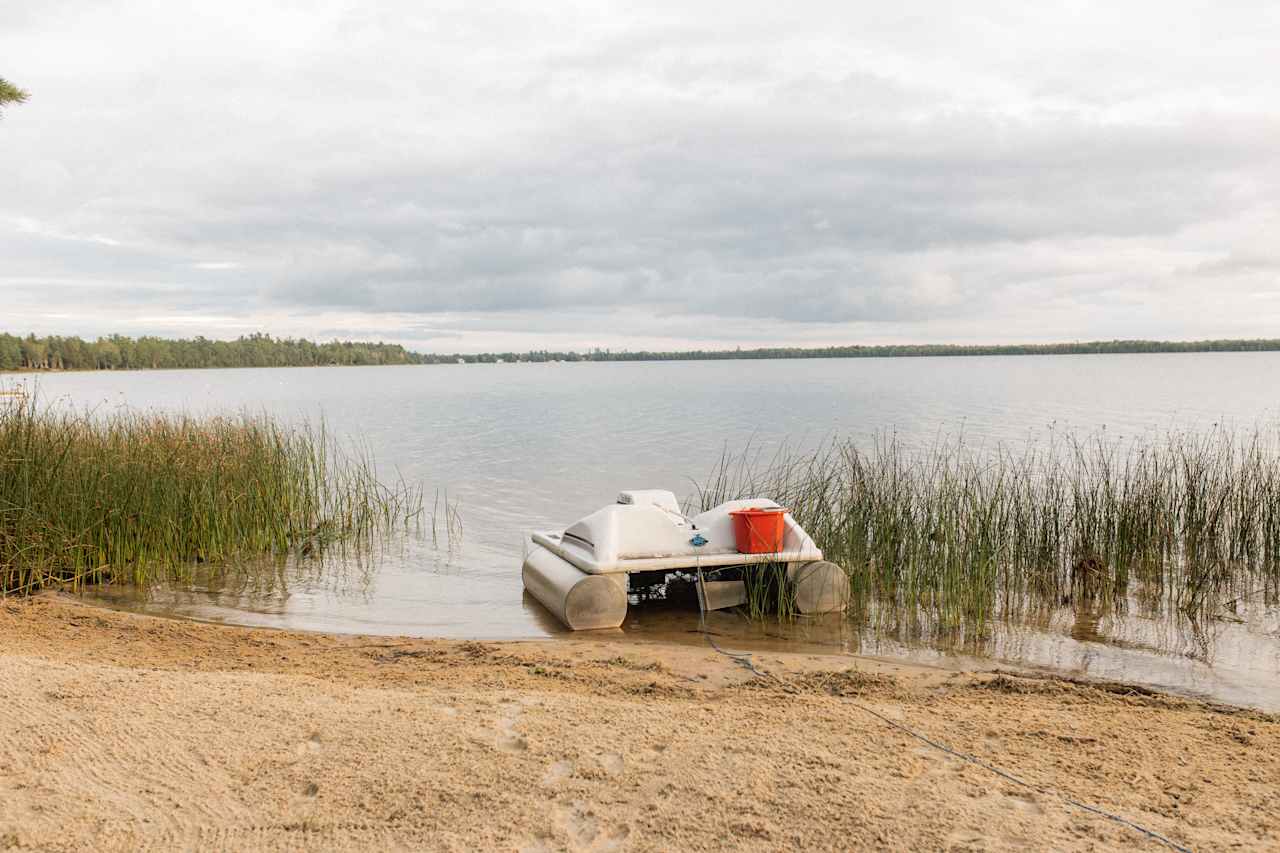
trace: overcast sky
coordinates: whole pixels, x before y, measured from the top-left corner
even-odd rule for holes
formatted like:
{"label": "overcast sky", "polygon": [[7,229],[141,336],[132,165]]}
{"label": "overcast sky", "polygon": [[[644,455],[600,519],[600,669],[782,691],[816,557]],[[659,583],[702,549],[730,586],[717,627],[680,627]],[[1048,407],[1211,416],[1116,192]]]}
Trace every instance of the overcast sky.
{"label": "overcast sky", "polygon": [[794,345],[865,342],[1002,342],[1134,337],[1280,336],[1280,3],[795,2],[371,3],[6,0],[0,10],[0,75],[30,90],[33,99],[0,117],[0,330],[43,333],[235,336],[247,332],[399,341],[417,350]]}

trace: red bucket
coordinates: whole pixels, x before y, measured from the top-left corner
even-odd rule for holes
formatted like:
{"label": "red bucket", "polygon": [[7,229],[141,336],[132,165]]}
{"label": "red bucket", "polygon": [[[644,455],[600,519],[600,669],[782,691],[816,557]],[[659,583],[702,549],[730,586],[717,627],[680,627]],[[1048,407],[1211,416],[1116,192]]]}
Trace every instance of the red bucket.
{"label": "red bucket", "polygon": [[742,553],[771,553],[783,551],[784,521],[787,509],[776,508],[754,508],[729,512],[733,522],[737,552]]}

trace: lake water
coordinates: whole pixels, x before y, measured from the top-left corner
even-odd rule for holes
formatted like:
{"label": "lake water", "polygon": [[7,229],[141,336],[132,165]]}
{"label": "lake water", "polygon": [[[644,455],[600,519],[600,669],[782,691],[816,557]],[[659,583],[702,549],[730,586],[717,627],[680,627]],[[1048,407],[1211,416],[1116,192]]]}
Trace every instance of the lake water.
{"label": "lake water", "polygon": [[[324,420],[331,432],[370,447],[384,475],[422,484],[428,496],[446,493],[463,525],[461,538],[425,535],[397,543],[377,559],[331,572],[285,570],[253,583],[222,582],[150,591],[110,590],[99,594],[107,603],[171,615],[244,624],[347,632],[498,639],[558,634],[557,624],[522,592],[519,567],[528,530],[561,526],[609,502],[624,488],[669,488],[684,497],[726,450],[804,448],[833,436],[868,441],[889,430],[909,445],[963,433],[969,444],[1020,446],[1058,431],[1135,438],[1223,424],[1247,430],[1278,423],[1280,352],[1218,354],[550,364],[72,373],[40,376],[37,393],[44,404],[204,413],[266,412],[288,419]],[[750,625],[734,614],[714,613],[714,629],[746,647],[814,648],[923,659],[943,665],[973,666],[972,655],[1100,677],[1120,678],[1280,711],[1280,612],[1246,601],[1235,621],[1216,621],[1192,631],[1137,614],[1098,617],[1062,610],[1021,625],[998,625],[989,636],[955,651],[908,626],[885,633],[831,618],[790,627]],[[633,637],[698,642],[696,613],[633,608],[622,633]],[[0,385],[34,382],[30,377],[6,376]]]}

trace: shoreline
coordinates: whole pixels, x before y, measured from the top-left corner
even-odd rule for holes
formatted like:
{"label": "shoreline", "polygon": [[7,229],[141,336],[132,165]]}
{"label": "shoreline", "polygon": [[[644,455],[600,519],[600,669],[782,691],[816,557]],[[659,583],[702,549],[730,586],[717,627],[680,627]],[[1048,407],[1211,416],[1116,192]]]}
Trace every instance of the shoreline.
{"label": "shoreline", "polygon": [[182,373],[186,371],[225,370],[322,370],[336,368],[445,368],[449,366],[497,366],[518,365],[615,364],[688,364],[695,361],[877,361],[931,359],[1052,359],[1056,357],[1102,356],[1217,355],[1255,355],[1259,353],[1280,352],[1280,346],[1263,348],[1232,348],[1193,350],[1135,350],[1098,351],[1086,350],[1055,352],[935,352],[894,355],[790,355],[771,356],[731,355],[675,357],[659,359],[582,359],[470,361],[425,361],[420,364],[305,364],[206,366],[195,368],[21,368],[0,370],[0,377],[37,377],[72,373],[84,374]]}
{"label": "shoreline", "polygon": [[[776,636],[738,636],[724,633],[722,625],[708,624],[708,632],[731,653],[766,656],[781,652],[802,657],[819,656],[833,668],[871,662],[926,671],[1003,674],[1026,678],[1037,678],[1110,690],[1128,691],[1196,702],[1211,708],[1269,715],[1280,719],[1280,705],[1266,705],[1255,695],[1236,701],[1205,688],[1150,679],[1138,680],[1122,675],[1096,676],[1081,670],[1032,660],[1006,659],[963,650],[945,649],[931,659],[927,652],[939,650],[931,646],[904,646],[904,651],[887,652],[838,650],[832,641]],[[588,639],[594,643],[607,643],[624,651],[635,646],[657,650],[670,647],[701,649],[708,647],[702,632],[683,623],[639,633],[590,632],[585,636],[567,631],[547,613],[546,622],[554,632],[518,635],[480,635],[426,636],[390,632],[362,633],[358,636],[390,641],[403,639],[487,643],[552,643]],[[147,608],[105,596],[76,593],[76,599],[92,607],[163,620],[261,631],[342,636],[357,636],[346,631],[297,625],[254,624],[229,618]],[[913,657],[912,651],[926,653]],[[107,584],[105,590],[118,589]]]}
{"label": "shoreline", "polygon": [[[1280,834],[1280,717],[1128,688],[1032,675],[944,670],[863,658],[769,651],[753,655],[763,678],[710,649],[580,638],[487,642],[349,636],[183,622],[101,608],[59,593],[0,602],[0,849],[81,850],[202,848],[339,850],[373,848],[556,850],[933,848],[937,849],[1169,849],[1136,831],[1068,804],[1063,796],[1113,812],[1193,849],[1268,849]],[[1031,783],[1023,788],[912,738],[896,723]]]}
{"label": "shoreline", "polygon": [[555,353],[556,358],[538,357],[542,352],[412,353],[423,361],[353,364],[205,365],[136,367],[0,368],[0,376],[52,375],[70,373],[129,373],[221,370],[412,367],[428,367],[527,364],[596,364],[779,361],[800,361],[926,359],[963,359],[1073,356],[1251,354],[1280,352],[1280,339],[1244,339],[1165,341],[1135,339],[1070,343],[1028,344],[942,344],[854,345],[825,348],[775,348],[736,350],[698,350],[663,352],[625,351],[605,357],[573,352]]}

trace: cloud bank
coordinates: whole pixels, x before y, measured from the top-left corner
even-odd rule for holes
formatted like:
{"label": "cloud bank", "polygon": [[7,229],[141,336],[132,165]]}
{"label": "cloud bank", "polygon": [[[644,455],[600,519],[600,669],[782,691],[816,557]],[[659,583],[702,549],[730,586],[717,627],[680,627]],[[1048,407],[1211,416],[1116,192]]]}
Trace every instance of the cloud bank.
{"label": "cloud bank", "polygon": [[550,4],[384,3],[210,4],[18,1],[0,35],[1,72],[34,94],[0,121],[0,326],[18,332],[236,335],[243,332],[381,338],[425,350],[1044,340],[1117,337],[1273,336],[1280,325],[1280,98],[1280,13],[1274,4],[1188,5],[1078,3],[1055,12],[1013,3],[985,4],[982,11],[940,2],[857,7],[847,3]]}

